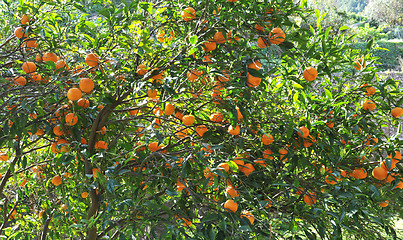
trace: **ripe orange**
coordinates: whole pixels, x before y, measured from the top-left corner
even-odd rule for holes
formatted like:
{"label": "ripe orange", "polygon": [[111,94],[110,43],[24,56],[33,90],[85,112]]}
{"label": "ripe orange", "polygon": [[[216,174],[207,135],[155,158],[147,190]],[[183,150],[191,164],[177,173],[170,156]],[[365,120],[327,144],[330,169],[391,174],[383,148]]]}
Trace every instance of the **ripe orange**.
{"label": "ripe orange", "polygon": [[311,205],[316,204],[317,200],[316,198],[316,194],[312,192],[310,192],[304,195],[304,201],[307,205]]}
{"label": "ripe orange", "polygon": [[258,24],[254,24],[256,25],[254,27],[256,31],[260,32],[264,32],[265,30],[266,29],[262,26]]}
{"label": "ripe orange", "polygon": [[96,178],[98,177],[98,174],[102,174],[101,173],[100,169],[96,168],[94,168],[92,169],[92,173],[95,179]]}
{"label": "ripe orange", "polygon": [[171,103],[167,103],[165,106],[165,110],[164,111],[165,115],[172,115],[174,113],[175,109],[175,108]]}
{"label": "ripe orange", "polygon": [[306,81],[313,81],[317,78],[318,74],[317,70],[316,69],[312,67],[309,67],[303,71],[303,76]]}
{"label": "ripe orange", "polygon": [[35,58],[36,61],[38,62],[42,62],[42,56],[38,53]]}
{"label": "ripe orange", "polygon": [[214,41],[218,44],[226,43],[225,42],[226,40],[221,31],[217,32],[214,34]]}
{"label": "ripe orange", "polygon": [[304,126],[303,126],[298,129],[301,131],[298,131],[298,135],[303,138],[307,138],[309,135],[309,129]]}
{"label": "ripe orange", "polygon": [[399,107],[396,107],[391,110],[391,114],[394,118],[398,118],[403,115],[403,108]]}
{"label": "ripe orange", "polygon": [[210,121],[217,123],[221,123],[224,119],[224,116],[220,113],[215,113],[210,116]]}
{"label": "ripe orange", "polygon": [[363,58],[359,58],[361,59],[356,60],[354,66],[355,69],[359,71],[366,67],[366,62]]}
{"label": "ripe orange", "polygon": [[267,48],[268,46],[267,40],[264,38],[263,37],[259,37],[257,41],[258,47],[261,48]]}
{"label": "ripe orange", "polygon": [[17,27],[14,32],[14,35],[18,38],[20,39],[24,37],[25,38],[29,37],[28,36],[28,35],[25,30],[25,29],[21,27]]}
{"label": "ripe orange", "polygon": [[352,173],[350,173],[350,176],[357,179],[365,179],[367,176],[367,172],[366,170],[362,168],[357,168],[359,169],[354,169]]}
{"label": "ripe orange", "polygon": [[99,141],[95,143],[95,149],[107,149],[107,143],[104,141]]}
{"label": "ripe orange", "polygon": [[56,176],[54,176],[51,181],[52,181],[52,183],[56,186],[60,185],[62,182],[62,178],[58,175]]}
{"label": "ripe orange", "polygon": [[73,113],[68,113],[65,117],[66,125],[71,126],[75,125],[77,123],[78,119],[77,115]]}
{"label": "ripe orange", "polygon": [[31,18],[31,17],[25,14],[21,17],[20,21],[22,25],[25,25],[30,22]]}
{"label": "ripe orange", "polygon": [[330,128],[333,128],[335,124],[333,123],[335,122],[329,121],[325,123],[327,124],[326,125]]}
{"label": "ripe orange", "polygon": [[282,43],[283,42],[284,42],[286,36],[282,29],[280,28],[274,28],[270,31],[269,36],[269,40],[272,44],[276,44],[277,45]]}
{"label": "ripe orange", "polygon": [[253,63],[248,64],[248,68],[252,69],[259,70],[261,69],[262,65],[259,60],[256,60],[252,62]]}
{"label": "ripe orange", "polygon": [[237,126],[234,128],[233,127],[231,124],[228,128],[228,133],[235,136],[240,134],[240,129],[239,125],[235,125]]}
{"label": "ripe orange", "polygon": [[38,46],[38,42],[34,39],[27,39],[23,41],[25,42],[24,43],[22,47],[25,47],[27,51],[28,50],[32,50],[30,49],[35,48]]}
{"label": "ripe orange", "polygon": [[264,134],[261,139],[263,144],[265,145],[269,145],[273,143],[274,140],[272,135],[268,134]]}
{"label": "ripe orange", "polygon": [[[181,192],[185,187],[185,185],[181,182],[180,181],[178,178],[177,185],[177,191]],[[186,183],[186,180],[185,181]]]}
{"label": "ripe orange", "polygon": [[88,192],[84,192],[81,194],[82,198],[87,198],[89,196]]}
{"label": "ripe orange", "polygon": [[255,218],[254,218],[253,214],[248,211],[244,210],[243,210],[240,217],[243,218],[247,218],[249,220],[250,224],[252,224],[253,226],[254,222]]}
{"label": "ripe orange", "polygon": [[77,105],[84,108],[88,108],[90,105],[90,104],[89,100],[88,100],[84,98],[80,98],[77,102]]}
{"label": "ripe orange", "polygon": [[376,107],[375,103],[371,100],[367,100],[363,103],[362,108],[365,110],[373,111]]}
{"label": "ripe orange", "polygon": [[182,11],[181,16],[184,21],[190,21],[194,19],[195,19],[196,15],[196,13],[195,9],[191,7],[188,7],[186,8]]}
{"label": "ripe orange", "polygon": [[67,96],[69,100],[74,101],[80,99],[82,97],[82,93],[80,89],[75,87],[71,88],[70,88],[67,93]]}
{"label": "ripe orange", "polygon": [[69,68],[67,64],[64,60],[58,60],[56,63],[56,68],[57,70],[62,69],[67,70],[65,71],[69,70]]}
{"label": "ripe orange", "polygon": [[219,170],[221,168],[222,170],[223,168],[225,172],[228,172],[230,168],[229,167],[228,163],[220,163],[218,166]]}
{"label": "ripe orange", "polygon": [[42,81],[42,76],[36,72],[34,72],[30,74],[30,76],[33,82],[40,83],[41,79]]}
{"label": "ripe orange", "polygon": [[386,200],[384,201],[379,203],[380,206],[383,207],[383,208],[388,206],[389,202],[390,201]]}
{"label": "ripe orange", "polygon": [[35,63],[31,62],[24,62],[22,65],[22,70],[26,73],[32,73],[36,71],[36,67],[37,68]]}
{"label": "ripe orange", "polygon": [[287,161],[287,158],[284,157],[288,154],[288,151],[285,149],[281,149],[279,150],[280,156],[280,160],[284,161],[283,162]]}
{"label": "ripe orange", "polygon": [[194,69],[192,70],[187,72],[187,77],[190,82],[196,82],[199,77],[202,73],[203,72],[196,69]]}
{"label": "ripe orange", "polygon": [[205,52],[209,52],[215,50],[217,46],[215,41],[213,39],[209,39],[208,41],[203,43],[203,47],[205,51]]}
{"label": "ripe orange", "polygon": [[366,92],[365,95],[367,96],[371,96],[375,94],[376,90],[373,86],[369,86],[371,87],[367,87],[365,88]]}
{"label": "ripe orange", "polygon": [[14,79],[13,81],[18,85],[25,86],[27,82],[26,80],[27,79],[21,76],[19,76],[15,78]]}
{"label": "ripe orange", "polygon": [[185,115],[184,117],[183,115],[182,121],[184,125],[188,126],[193,125],[193,124],[195,120],[194,116],[190,115]]}
{"label": "ripe orange", "polygon": [[388,155],[387,157],[392,159],[393,160],[400,161],[402,158],[402,156],[400,152],[399,151],[395,151],[395,152]]}
{"label": "ripe orange", "polygon": [[258,87],[256,86],[260,85],[261,81],[261,78],[257,77],[254,76],[249,73],[247,73],[247,86],[252,87]]}
{"label": "ripe orange", "polygon": [[246,163],[248,164],[245,164],[239,168],[240,171],[244,173],[247,177],[254,171],[255,171],[255,170],[254,166],[250,163]]}
{"label": "ripe orange", "polygon": [[262,155],[264,159],[267,159],[272,160],[273,158],[273,156],[271,156],[273,153],[273,151],[269,149],[265,149],[267,150],[264,150]]}
{"label": "ripe orange", "polygon": [[229,185],[225,190],[226,194],[230,196],[232,197],[230,198],[234,198],[239,196],[239,192],[231,185]]}
{"label": "ripe orange", "polygon": [[227,200],[224,205],[224,207],[227,211],[236,212],[238,208],[238,205],[234,200],[230,199],[231,200]]}
{"label": "ripe orange", "polygon": [[92,80],[88,78],[81,78],[79,82],[79,88],[85,93],[90,93],[94,88],[94,84],[93,80]]}
{"label": "ripe orange", "polygon": [[229,74],[228,70],[225,70],[221,71],[222,75],[217,77],[217,80],[220,82],[228,82],[229,80]]}
{"label": "ripe orange", "polygon": [[205,134],[204,133],[208,131],[207,127],[204,125],[201,125],[197,126],[195,130],[197,134],[201,137]]}
{"label": "ripe orange", "polygon": [[150,143],[149,143],[148,147],[151,152],[154,152],[160,149],[161,148],[158,143],[159,142],[152,142]]}
{"label": "ripe orange", "polygon": [[[58,151],[63,152],[68,152],[70,149],[69,142],[67,140],[63,139],[59,139],[56,143],[56,146],[60,148],[60,150]],[[60,145],[62,146],[57,146]]]}
{"label": "ripe orange", "polygon": [[155,99],[157,97],[158,93],[159,92],[155,89],[149,89],[147,92],[147,96],[150,98]]}
{"label": "ripe orange", "polygon": [[44,62],[51,61],[55,63],[59,60],[58,59],[57,55],[51,52],[47,52],[43,54],[42,59]]}
{"label": "ripe orange", "polygon": [[145,75],[148,71],[147,66],[143,64],[139,64],[141,65],[138,65],[137,70],[137,74],[141,75]]}
{"label": "ripe orange", "polygon": [[388,172],[385,168],[381,167],[377,167],[373,169],[372,174],[373,177],[379,180],[384,180],[387,176],[387,172]]}
{"label": "ripe orange", "polygon": [[9,156],[5,153],[1,151],[0,152],[0,160],[3,161],[7,161],[9,158]]}
{"label": "ripe orange", "polygon": [[64,134],[64,132],[61,126],[60,125],[56,125],[53,129],[53,133],[57,136],[60,136]]}
{"label": "ripe orange", "polygon": [[85,61],[88,66],[92,67],[96,67],[98,65],[100,57],[95,53],[91,53],[87,55],[86,56]]}

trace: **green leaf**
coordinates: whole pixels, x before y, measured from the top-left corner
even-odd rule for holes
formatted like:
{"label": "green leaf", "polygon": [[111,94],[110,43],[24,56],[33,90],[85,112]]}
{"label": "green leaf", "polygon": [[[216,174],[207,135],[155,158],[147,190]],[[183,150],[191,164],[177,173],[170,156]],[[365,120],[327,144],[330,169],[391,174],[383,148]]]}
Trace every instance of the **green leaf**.
{"label": "green leaf", "polygon": [[344,25],[340,27],[339,30],[339,31],[343,31],[344,30],[351,29],[347,26]]}
{"label": "green leaf", "polygon": [[331,93],[328,89],[325,88],[324,90],[326,95],[328,99],[333,99],[333,97]]}
{"label": "green leaf", "polygon": [[194,36],[190,37],[190,42],[192,45],[196,45],[198,41],[198,36],[196,35],[192,35]]}
{"label": "green leaf", "polygon": [[368,50],[369,50],[373,47],[374,41],[374,37],[367,43],[366,48]]}

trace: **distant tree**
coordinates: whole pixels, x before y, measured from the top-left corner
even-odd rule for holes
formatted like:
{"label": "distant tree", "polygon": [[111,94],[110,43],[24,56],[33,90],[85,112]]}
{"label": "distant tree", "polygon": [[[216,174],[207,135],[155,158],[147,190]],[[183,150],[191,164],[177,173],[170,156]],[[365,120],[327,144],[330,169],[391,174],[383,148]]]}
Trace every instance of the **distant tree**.
{"label": "distant tree", "polygon": [[385,23],[389,24],[393,26],[403,26],[403,0],[369,0],[368,4],[365,8],[364,13],[367,17],[380,23]]}
{"label": "distant tree", "polygon": [[363,12],[368,3],[368,0],[339,0],[335,2],[337,2],[337,6],[339,10],[349,12],[353,12],[358,13]]}

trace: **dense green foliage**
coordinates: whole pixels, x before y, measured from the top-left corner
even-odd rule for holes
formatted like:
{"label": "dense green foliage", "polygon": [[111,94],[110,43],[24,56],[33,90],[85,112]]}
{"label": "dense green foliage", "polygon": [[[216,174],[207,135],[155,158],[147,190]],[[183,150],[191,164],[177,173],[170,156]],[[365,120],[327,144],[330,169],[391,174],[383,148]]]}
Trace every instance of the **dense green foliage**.
{"label": "dense green foliage", "polygon": [[[353,235],[357,239],[383,239],[396,236],[392,219],[402,216],[403,167],[399,155],[403,146],[401,116],[393,116],[391,111],[403,105],[403,89],[395,79],[379,77],[372,38],[360,49],[351,48],[352,38],[341,25],[333,28],[323,12],[307,8],[306,1],[278,0],[264,1],[257,0],[137,1],[49,1],[34,2],[1,2],[0,89],[0,172],[1,218],[0,235],[5,239],[225,239],[342,239]],[[87,91],[82,78],[89,78],[95,87]],[[384,178],[371,174],[375,168],[385,174]],[[80,103],[81,98],[88,100],[88,106]],[[32,18],[24,23],[24,14]]]}

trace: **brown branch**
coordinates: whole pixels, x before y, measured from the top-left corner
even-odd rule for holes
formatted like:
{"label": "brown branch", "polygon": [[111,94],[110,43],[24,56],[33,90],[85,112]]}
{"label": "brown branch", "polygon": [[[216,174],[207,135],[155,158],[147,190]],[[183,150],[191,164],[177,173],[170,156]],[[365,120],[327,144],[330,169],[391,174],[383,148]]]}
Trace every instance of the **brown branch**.
{"label": "brown branch", "polygon": [[10,36],[5,40],[5,42],[0,45],[0,48],[2,48],[13,39],[16,37],[14,34]]}
{"label": "brown branch", "polygon": [[51,221],[53,215],[55,211],[55,208],[48,217],[45,222],[42,232],[41,236],[41,240],[46,240],[46,237],[49,229],[49,225]]}

